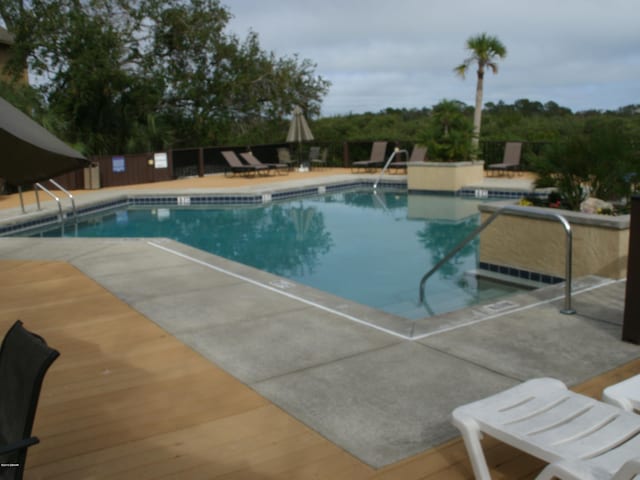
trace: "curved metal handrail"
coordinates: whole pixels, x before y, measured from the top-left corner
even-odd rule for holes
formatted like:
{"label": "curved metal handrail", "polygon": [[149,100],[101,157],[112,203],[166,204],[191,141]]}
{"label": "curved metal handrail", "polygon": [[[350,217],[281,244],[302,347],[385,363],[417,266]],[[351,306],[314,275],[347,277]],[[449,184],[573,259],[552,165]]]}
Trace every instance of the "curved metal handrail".
{"label": "curved metal handrail", "polygon": [[53,179],[49,179],[50,184],[51,183],[61,191],[67,195],[67,196],[70,200],[72,205],[72,209],[74,216],[74,218],[77,218],[77,212],[74,198],[72,194],[61,185]]}
{"label": "curved metal handrail", "polygon": [[374,183],[373,187],[374,191],[377,189],[378,184],[380,181],[385,171],[386,171],[393,160],[398,153],[404,153],[408,159],[409,155],[408,151],[404,149],[400,149],[396,148],[389,157],[383,168],[380,173],[377,180]]}
{"label": "curved metal handrail", "polygon": [[49,190],[40,183],[34,183],[35,189],[37,205],[38,210],[41,210],[39,198],[37,194],[38,189],[42,190],[56,201],[58,207],[59,215],[59,221],[63,223],[63,215],[61,203],[60,199]]}
{"label": "curved metal handrail", "polygon": [[510,212],[514,213],[527,212],[528,215],[543,218],[549,218],[558,220],[562,225],[565,231],[566,238],[565,245],[565,292],[564,307],[560,312],[566,314],[574,314],[575,312],[571,305],[572,260],[572,233],[570,223],[561,215],[556,213],[534,210],[530,207],[524,207],[512,205],[507,205],[494,212],[489,218],[466,237],[430,270],[423,276],[420,282],[419,292],[420,303],[424,303],[425,289],[425,284],[429,277],[464,247],[468,243],[480,233],[497,218],[501,214]]}

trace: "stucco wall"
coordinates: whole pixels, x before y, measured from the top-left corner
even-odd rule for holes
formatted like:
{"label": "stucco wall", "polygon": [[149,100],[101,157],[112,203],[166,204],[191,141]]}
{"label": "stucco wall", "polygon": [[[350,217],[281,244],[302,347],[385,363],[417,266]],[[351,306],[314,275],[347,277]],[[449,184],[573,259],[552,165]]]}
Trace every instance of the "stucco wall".
{"label": "stucco wall", "polygon": [[[523,215],[504,214],[495,219],[493,223],[482,232],[480,244],[480,261],[563,277],[565,276],[566,235],[561,223],[556,220],[541,219]],[[572,273],[574,278],[587,275],[596,275],[616,279],[626,278],[629,235],[629,216],[612,217],[582,214],[574,212],[554,210],[564,216],[570,224],[573,238],[572,249]],[[488,207],[484,204],[481,208],[482,221],[486,220],[497,206]]]}
{"label": "stucco wall", "polygon": [[479,161],[477,162],[456,162],[452,163],[430,162],[412,162],[408,165],[407,180],[409,191],[448,191],[455,192],[465,186],[483,183],[484,175],[484,162]]}

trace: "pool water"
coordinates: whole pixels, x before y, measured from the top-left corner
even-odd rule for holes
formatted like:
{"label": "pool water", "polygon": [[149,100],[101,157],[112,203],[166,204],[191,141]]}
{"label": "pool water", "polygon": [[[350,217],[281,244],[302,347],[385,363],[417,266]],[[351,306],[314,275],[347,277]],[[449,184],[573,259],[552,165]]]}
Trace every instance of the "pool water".
{"label": "pool water", "polygon": [[[147,208],[131,207],[109,212],[64,230],[63,235],[85,237],[167,237],[209,252],[404,318],[416,320],[498,298],[518,290],[515,286],[480,278],[470,274],[478,265],[478,240],[472,242],[438,271],[426,284],[426,301],[419,303],[419,281],[425,273],[479,224],[477,200],[456,197],[416,195],[393,193],[373,193],[369,190],[336,193],[255,207],[151,207]],[[45,236],[61,236],[60,228],[38,235]]]}

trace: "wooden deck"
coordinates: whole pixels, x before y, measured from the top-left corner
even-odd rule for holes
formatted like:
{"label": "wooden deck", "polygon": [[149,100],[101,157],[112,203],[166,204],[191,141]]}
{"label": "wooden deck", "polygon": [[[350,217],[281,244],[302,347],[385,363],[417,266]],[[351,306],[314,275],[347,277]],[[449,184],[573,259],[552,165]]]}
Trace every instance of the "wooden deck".
{"label": "wooden deck", "polygon": [[[29,451],[25,479],[97,479],[112,478],[141,480],[154,478],[225,479],[443,479],[473,479],[462,441],[456,440],[380,470],[374,470],[307,427],[196,353],[67,263],[59,262],[0,260],[0,336],[19,318],[29,328],[43,335],[61,354],[46,376],[34,429],[42,442]],[[540,462],[498,442],[487,439],[488,457],[496,479],[532,479],[542,466]],[[640,359],[587,382],[577,389],[589,395],[599,395],[605,386],[640,372]]]}

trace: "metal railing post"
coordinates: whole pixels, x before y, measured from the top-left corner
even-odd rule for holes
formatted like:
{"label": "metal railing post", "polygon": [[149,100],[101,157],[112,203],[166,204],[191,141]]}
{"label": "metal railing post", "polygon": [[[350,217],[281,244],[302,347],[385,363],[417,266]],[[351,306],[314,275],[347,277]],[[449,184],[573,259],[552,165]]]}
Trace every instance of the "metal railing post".
{"label": "metal railing post", "polygon": [[22,186],[18,186],[19,197],[22,213],[26,213],[25,207],[24,204],[23,195]]}

